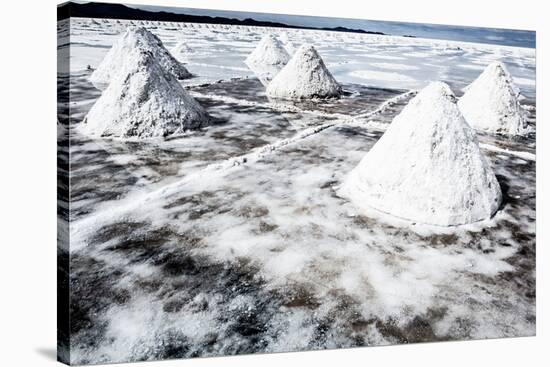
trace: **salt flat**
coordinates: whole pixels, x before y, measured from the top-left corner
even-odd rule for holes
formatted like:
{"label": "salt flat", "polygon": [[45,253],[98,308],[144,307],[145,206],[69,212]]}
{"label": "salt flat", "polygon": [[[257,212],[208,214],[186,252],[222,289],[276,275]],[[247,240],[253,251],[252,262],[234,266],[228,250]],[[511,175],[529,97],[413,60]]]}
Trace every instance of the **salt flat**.
{"label": "salt flat", "polygon": [[[282,30],[210,25],[187,25],[147,22],[144,26],[160,37],[169,50],[183,38],[191,50],[184,64],[195,77],[180,82],[214,119],[211,126],[175,137],[138,140],[89,138],[75,129],[101,94],[89,81],[90,70],[97,67],[128,21],[73,19],[65,48],[71,45],[70,75],[60,75],[58,88],[70,91],[72,104],[60,106],[67,116],[61,123],[69,124],[71,163],[70,211],[71,263],[71,359],[75,364],[279,351],[289,351],[416,342],[524,336],[535,334],[535,50],[529,49],[457,42],[299,30],[283,30],[294,45],[313,43],[345,93],[341,99],[283,103],[266,98],[264,87],[243,62],[264,34]],[[337,187],[382,135],[388,125],[419,88],[434,80],[446,81],[457,95],[492,61],[503,60],[526,98],[522,101],[531,133],[524,137],[505,138],[479,132],[478,139],[495,172],[505,197],[501,209],[487,221],[456,227],[436,227],[407,222],[378,212],[365,213],[337,194]],[[59,34],[68,36],[61,23]]]}

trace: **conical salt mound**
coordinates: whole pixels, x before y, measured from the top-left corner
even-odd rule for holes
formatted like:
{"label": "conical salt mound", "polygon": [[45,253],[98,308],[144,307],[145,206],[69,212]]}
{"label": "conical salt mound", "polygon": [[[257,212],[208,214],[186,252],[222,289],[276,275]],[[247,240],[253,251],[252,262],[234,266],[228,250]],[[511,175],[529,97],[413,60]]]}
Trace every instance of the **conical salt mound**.
{"label": "conical salt mound", "polygon": [[249,56],[245,60],[246,64],[252,67],[260,67],[277,66],[280,68],[284,67],[291,58],[280,41],[272,34],[267,34],[262,38],[257,46]]}
{"label": "conical salt mound", "polygon": [[519,89],[514,84],[512,78],[503,64],[498,61],[489,65],[477,79],[467,87],[465,93],[459,100],[458,105],[468,123],[475,129],[495,133],[511,135],[520,135],[525,133],[525,122],[522,116],[521,109],[518,99],[520,95]]}
{"label": "conical salt mound", "polygon": [[268,85],[275,75],[286,65],[290,58],[290,57],[286,50],[279,40],[274,35],[268,34],[263,37],[255,49],[245,60],[246,65],[255,73],[258,78],[264,85]]}
{"label": "conical salt mound", "polygon": [[442,82],[434,82],[420,92],[393,121],[385,133],[349,175],[339,190],[340,195],[349,199],[359,207],[371,208],[416,222],[434,225],[447,226],[466,224],[490,218],[501,204],[501,192],[499,184],[488,162],[480,151],[475,133],[465,121],[456,104],[456,99],[449,87]]}
{"label": "conical salt mound", "polygon": [[266,92],[269,97],[287,99],[298,99],[316,97],[322,98],[339,96],[342,91],[340,86],[328,70],[320,56],[312,45],[302,45],[295,53],[288,63],[273,79],[267,88]]}
{"label": "conical salt mound", "polygon": [[163,45],[159,38],[144,28],[129,27],[126,32],[113,46],[109,51],[99,66],[90,77],[91,82],[100,86],[108,84],[113,76],[118,73],[127,58],[131,57],[130,54],[137,52],[146,51],[151,53],[165,69],[173,74],[178,79],[182,79],[189,78],[191,75],[185,67],[170,54]]}
{"label": "conical salt mound", "polygon": [[110,84],[93,106],[80,126],[82,132],[93,136],[132,137],[140,138],[159,137],[180,134],[186,130],[200,127],[208,124],[209,119],[205,110],[181,86],[174,76],[163,68],[152,53],[148,51],[131,52],[117,75],[112,77]]}

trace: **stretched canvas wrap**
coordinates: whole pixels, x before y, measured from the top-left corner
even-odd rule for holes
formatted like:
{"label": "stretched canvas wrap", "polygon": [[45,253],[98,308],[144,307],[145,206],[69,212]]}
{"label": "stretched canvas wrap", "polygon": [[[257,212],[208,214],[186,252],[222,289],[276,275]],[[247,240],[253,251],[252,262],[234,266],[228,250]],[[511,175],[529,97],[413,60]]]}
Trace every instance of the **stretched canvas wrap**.
{"label": "stretched canvas wrap", "polygon": [[528,31],[145,6],[92,3],[68,3],[58,6],[58,359],[69,364],[89,364],[311,350],[535,335],[535,153],[536,143],[535,32]]}

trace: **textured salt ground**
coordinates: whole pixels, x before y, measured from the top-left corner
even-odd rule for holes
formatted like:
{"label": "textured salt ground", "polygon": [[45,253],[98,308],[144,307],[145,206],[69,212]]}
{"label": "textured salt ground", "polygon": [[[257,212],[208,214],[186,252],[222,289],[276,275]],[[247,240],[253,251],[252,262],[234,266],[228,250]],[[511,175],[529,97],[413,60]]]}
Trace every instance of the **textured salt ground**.
{"label": "textured salt ground", "polygon": [[[108,225],[96,225],[83,243],[73,243],[71,281],[73,323],[71,333],[73,362],[105,362],[311,349],[473,338],[531,335],[535,333],[535,243],[534,232],[535,200],[534,134],[525,138],[503,139],[480,133],[480,142],[502,150],[482,150],[490,157],[505,193],[504,209],[485,228],[473,227],[431,235],[374,217],[358,215],[350,204],[334,195],[333,188],[384,132],[353,125],[331,128],[252,163],[214,174],[210,180],[188,182],[176,196],[163,196],[154,206],[144,201],[144,209],[120,215]],[[298,129],[337,120],[336,116],[275,110],[267,105],[257,80],[252,79],[189,89],[216,118],[230,120],[196,136],[139,144],[111,140],[91,141],[72,135],[82,187],[74,192],[83,198],[72,203],[75,228],[81,219],[108,212],[129,196],[137,197],[201,169],[204,157],[187,161],[182,144],[189,143],[190,150],[204,147],[218,159],[241,152],[238,145],[278,141],[279,129]],[[434,78],[434,73],[452,84],[455,93],[477,75],[480,69],[456,69],[456,65],[486,64],[496,56],[492,53],[468,48],[463,57],[436,58],[432,47],[403,46],[377,39],[375,44],[338,34],[345,49],[328,45],[319,49],[331,70],[350,92],[343,100],[297,107],[353,114],[366,110],[369,98],[377,103],[400,92],[385,94],[379,89],[360,90],[349,82],[380,85],[349,77],[349,72],[359,70],[372,60],[405,64],[415,59],[424,69],[411,72],[419,80]],[[192,83],[249,75],[238,68],[259,33],[243,30],[235,41],[235,32],[221,32],[204,39],[205,29],[174,30],[165,25],[150,25],[170,49],[181,35],[189,36],[196,51],[188,70],[209,76],[188,81]],[[71,28],[71,42],[88,44],[75,47],[74,65],[93,63],[123,28],[113,25],[106,33],[103,23],[86,25]],[[79,122],[99,94],[85,84],[86,73],[79,71],[72,80],[71,117]],[[500,55],[518,63],[511,73],[531,78],[534,71],[534,58],[506,50]],[[240,139],[236,125],[254,129],[247,116],[256,123],[264,123],[258,141]],[[406,99],[370,119],[384,127],[401,108]],[[231,69],[214,65],[212,56],[222,49],[236,53],[223,59]],[[289,37],[296,42],[321,40],[298,31]],[[534,126],[535,108],[527,112]],[[151,159],[150,154],[160,154],[162,160]],[[192,65],[200,59],[209,66]],[[137,181],[130,187],[124,185],[127,180]],[[95,164],[85,168],[86,159]],[[534,105],[530,99],[521,103]]]}
{"label": "textured salt ground", "polygon": [[[91,315],[100,314],[117,305],[125,305],[128,294],[142,295],[143,290],[117,291],[120,285],[118,279],[127,269],[131,269],[129,277],[136,270],[131,264],[144,263],[157,249],[156,256],[161,256],[166,260],[171,258],[171,272],[187,272],[173,255],[176,251],[193,264],[198,262],[201,272],[196,274],[194,282],[202,284],[208,297],[221,298],[215,308],[218,315],[236,314],[236,317],[216,316],[214,323],[227,323],[227,330],[218,338],[221,342],[211,346],[194,341],[189,344],[179,331],[157,330],[153,340],[147,340],[143,351],[129,350],[124,346],[119,346],[123,353],[120,360],[186,356],[246,353],[265,350],[267,343],[264,339],[274,340],[273,329],[269,332],[264,324],[276,322],[273,312],[267,312],[263,303],[273,304],[271,308],[276,309],[282,304],[300,308],[310,302],[315,303],[299,283],[296,288],[278,293],[274,290],[264,291],[260,281],[256,280],[257,285],[243,288],[246,296],[244,306],[226,304],[229,298],[241,302],[241,286],[228,288],[228,283],[254,278],[257,269],[247,266],[240,270],[235,264],[215,261],[211,259],[187,255],[181,248],[188,241],[195,243],[197,239],[184,239],[177,232],[150,230],[148,223],[129,224],[114,224],[110,230],[100,231],[101,235],[90,239],[93,244],[101,244],[103,240],[113,243],[117,250],[98,250],[91,246],[83,253],[74,254],[71,261],[71,287],[73,320],[71,333],[73,346],[73,359],[83,362],[99,362],[103,358],[96,348],[105,339],[105,320],[96,319]],[[88,196],[94,196],[98,203],[119,198],[129,186],[135,191],[138,180],[136,173],[154,171],[155,164],[142,158],[155,156],[170,167],[170,158],[179,163],[184,159],[173,152],[159,157],[158,141],[152,144],[157,146],[157,150],[147,150],[146,143],[114,141],[95,143],[73,133],[71,139],[72,166],[71,189],[73,220],[86,215],[86,210],[94,210],[93,201]],[[75,116],[82,116],[92,103],[86,100],[86,78],[75,76],[71,83],[75,105],[70,112]],[[240,106],[223,107],[232,110],[232,114],[246,113],[247,119],[254,120],[254,108],[247,107],[242,112]],[[126,265],[117,262],[119,252],[128,260],[136,254],[139,258]],[[192,315],[192,310],[180,309],[189,302],[174,302],[176,310]],[[176,274],[177,282],[170,286],[178,289],[188,289]],[[201,100],[211,112],[219,103]],[[169,241],[175,247],[170,250],[156,246]],[[96,289],[104,289],[107,296],[96,299]],[[242,316],[241,307],[253,308],[249,316]],[[159,339],[166,340],[166,347],[152,347]],[[157,283],[166,284],[165,274],[160,273]],[[322,342],[313,342],[309,348],[323,348]],[[103,361],[117,360],[115,356],[109,354]],[[200,197],[191,196],[189,202],[202,201]],[[221,283],[219,289],[210,289],[215,282]],[[202,325],[206,329],[219,329],[214,325]],[[160,297],[159,302],[171,304],[169,300]],[[285,138],[285,132],[279,131],[278,138]],[[236,146],[247,146],[241,141],[235,141]],[[154,174],[148,173],[148,180],[154,181]],[[291,113],[292,118],[300,119],[299,114]],[[162,305],[162,312],[173,307]],[[284,325],[278,325],[279,332],[284,332]],[[200,218],[201,213],[199,209],[194,218]],[[203,268],[211,269],[208,274],[204,274]],[[242,215],[251,216],[245,209]],[[166,177],[165,171],[157,177]],[[220,148],[213,145],[212,152]],[[140,289],[143,284],[138,281],[137,285]],[[262,315],[261,320],[256,320],[259,316],[256,312]],[[227,296],[227,289],[233,289]],[[266,335],[262,339],[257,334]],[[124,244],[116,243],[123,239]],[[204,140],[197,144],[204,145]],[[139,343],[130,347],[135,348]]]}
{"label": "textured salt ground", "polygon": [[[487,229],[475,228],[428,236],[356,213],[348,202],[336,196],[333,188],[384,132],[354,125],[331,128],[252,164],[212,178],[211,182],[192,182],[178,194],[163,199],[155,213],[129,213],[108,225],[98,227],[86,245],[71,253],[71,328],[72,360],[77,363],[140,360],[276,351],[303,350],[413,342],[526,335],[534,334],[534,268],[535,162],[506,154],[488,152],[506,196],[503,210]],[[72,187],[74,219],[87,216],[85,209],[97,208],[79,195],[95,195],[98,204],[127,194],[129,180],[134,182],[129,191],[147,187],[164,177],[162,184],[186,175],[179,168],[191,159],[179,150],[189,136],[162,142],[91,142],[72,135],[73,167]],[[244,127],[259,118],[272,122],[301,116],[236,103],[227,105],[204,97],[200,100],[211,114],[237,121]],[[202,95],[229,95],[237,100],[249,101],[256,81],[248,80],[202,87],[193,91]],[[206,161],[226,144],[231,148],[214,160],[238,153],[240,131],[236,131],[233,140],[222,133],[217,139],[201,135],[193,149],[207,145]],[[481,138],[485,143],[520,152],[534,140],[500,140],[488,135]],[[84,79],[73,78],[72,87],[83,100],[75,99],[76,106],[87,106]],[[404,105],[403,100],[372,119],[387,124]],[[250,130],[268,130],[274,140],[285,137],[286,124],[279,130],[252,124]],[[208,129],[206,135],[225,130],[230,122]],[[380,101],[399,92],[381,91]],[[350,114],[365,110],[350,102]],[[376,91],[364,89],[364,93],[372,99]],[[71,112],[79,117],[86,112],[75,108]],[[317,115],[311,123],[323,123],[323,119]],[[352,94],[360,105],[361,93]],[[338,105],[339,112],[346,113],[346,107]],[[255,101],[266,102],[260,95]],[[408,289],[418,289],[414,295]]]}
{"label": "textured salt ground", "polygon": [[[211,163],[247,153],[251,150],[295,135],[303,125],[318,125],[324,122],[320,117],[306,113],[290,112],[283,115],[269,108],[254,105],[269,102],[263,94],[264,88],[257,79],[247,79],[239,81],[218,83],[207,86],[190,88],[198,100],[215,119],[214,125],[200,131],[168,139],[151,139],[143,141],[127,141],[115,139],[91,139],[71,129],[71,215],[73,219],[90,212],[97,203],[119,199],[127,193],[128,188],[150,190],[174,181],[198,170]],[[403,92],[350,85],[350,95],[339,100],[319,104],[317,109],[338,113],[358,114],[374,110],[382,102]],[[100,94],[87,79],[89,72],[82,72],[71,77],[71,119],[73,127],[81,121]],[[212,96],[231,96],[237,101],[241,100],[253,105],[243,106],[238,103],[208,99]],[[312,103],[292,103],[288,105],[309,110],[315,107]],[[68,87],[66,80],[60,78],[61,88]],[[96,177],[92,182],[88,177]]]}

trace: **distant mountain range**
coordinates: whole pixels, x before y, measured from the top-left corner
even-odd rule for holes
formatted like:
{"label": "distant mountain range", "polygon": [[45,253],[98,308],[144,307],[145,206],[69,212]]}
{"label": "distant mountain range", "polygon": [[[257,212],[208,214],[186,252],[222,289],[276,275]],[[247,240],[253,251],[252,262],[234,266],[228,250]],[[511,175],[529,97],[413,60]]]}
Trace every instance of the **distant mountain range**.
{"label": "distant mountain range", "polygon": [[242,20],[234,18],[181,14],[163,11],[156,12],[133,8],[120,4],[114,4],[93,2],[87,3],[78,3],[68,2],[58,6],[57,11],[57,19],[60,20],[71,17],[117,19],[157,21],[171,22],[207,23],[214,24],[237,25],[268,27],[277,27],[299,29],[323,30],[330,31],[354,33],[386,35],[381,32],[368,31],[360,29],[352,29],[343,27],[325,28],[295,26],[277,22],[261,21],[249,18]]}

